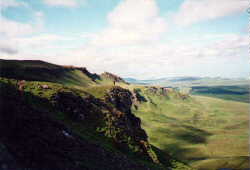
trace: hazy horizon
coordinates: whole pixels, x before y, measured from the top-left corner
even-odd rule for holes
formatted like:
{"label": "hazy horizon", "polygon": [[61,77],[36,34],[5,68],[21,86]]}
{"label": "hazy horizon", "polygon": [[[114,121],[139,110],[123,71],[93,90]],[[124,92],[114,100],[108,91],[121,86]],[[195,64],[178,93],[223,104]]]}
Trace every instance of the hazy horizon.
{"label": "hazy horizon", "polygon": [[248,7],[248,0],[172,0],[168,1],[162,0],[136,0],[120,0],[116,1],[108,0],[103,1],[93,0],[39,0],[35,1],[17,0],[0,0],[0,38],[0,58],[4,59],[33,60],[41,60],[62,65],[71,65],[85,67],[90,71],[96,73],[107,71],[126,78],[134,78],[142,80],[184,76],[199,77],[248,78],[250,74],[249,59],[248,15],[246,11]]}

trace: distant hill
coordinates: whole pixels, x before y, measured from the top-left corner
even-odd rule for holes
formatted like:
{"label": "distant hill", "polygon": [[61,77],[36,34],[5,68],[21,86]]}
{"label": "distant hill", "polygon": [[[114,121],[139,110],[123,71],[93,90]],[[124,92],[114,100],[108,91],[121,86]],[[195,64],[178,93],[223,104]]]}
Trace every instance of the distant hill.
{"label": "distant hill", "polygon": [[[65,85],[82,86],[84,87],[93,85],[104,84],[109,84],[113,83],[113,80],[109,79],[104,76],[99,76],[101,75],[91,73],[84,67],[65,66],[53,64],[46,62],[38,60],[6,60],[0,59],[0,76],[3,77],[17,79],[22,80],[20,79],[35,81],[45,81],[64,84]],[[120,77],[119,82],[126,83]]]}
{"label": "distant hill", "polygon": [[154,85],[157,85],[166,87],[170,86],[175,87],[184,87],[203,86],[209,86],[236,85],[247,85],[250,83],[249,79],[239,78],[231,79],[227,78],[215,77],[194,77],[185,76],[181,77],[168,77],[159,79],[145,80],[139,80],[132,78],[123,78],[128,82],[134,84]]}

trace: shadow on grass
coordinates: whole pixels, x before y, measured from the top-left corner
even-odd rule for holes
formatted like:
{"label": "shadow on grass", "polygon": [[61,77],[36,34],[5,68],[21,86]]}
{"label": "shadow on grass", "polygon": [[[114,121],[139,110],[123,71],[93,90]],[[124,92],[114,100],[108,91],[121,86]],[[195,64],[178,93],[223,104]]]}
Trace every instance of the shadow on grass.
{"label": "shadow on grass", "polygon": [[185,125],[181,127],[185,128],[183,130],[179,130],[174,132],[175,133],[174,136],[177,140],[181,140],[192,144],[203,144],[207,143],[207,137],[211,136],[212,134],[204,130],[191,126],[189,126]]}
{"label": "shadow on grass", "polygon": [[[173,143],[163,144],[162,142],[161,147],[162,149],[167,152],[173,157],[178,160],[183,160],[187,163],[191,161],[195,161],[204,160],[208,158],[206,154],[205,156],[198,148],[189,148],[185,146],[188,144],[193,144],[191,145],[198,144],[206,144],[207,142],[207,138],[212,135],[212,134],[206,131],[192,126],[184,125],[180,125],[174,124],[173,128],[171,130],[171,127],[164,129],[165,128],[160,128],[156,131],[161,134],[161,137],[166,138],[172,139],[174,141]],[[193,156],[189,156],[193,154]]]}
{"label": "shadow on grass", "polygon": [[178,143],[173,143],[171,144],[167,144],[163,145],[163,150],[166,151],[173,157],[180,160],[184,160],[185,158],[185,154],[188,153],[196,151],[196,149],[186,148],[182,146]]}

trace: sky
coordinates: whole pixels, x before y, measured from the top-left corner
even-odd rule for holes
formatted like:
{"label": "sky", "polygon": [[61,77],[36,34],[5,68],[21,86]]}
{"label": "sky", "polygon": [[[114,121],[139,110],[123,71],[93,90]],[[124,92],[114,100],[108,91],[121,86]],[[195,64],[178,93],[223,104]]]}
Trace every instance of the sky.
{"label": "sky", "polygon": [[249,60],[249,15],[247,11],[249,4],[248,0],[0,0],[0,59],[41,60],[62,65],[71,65],[85,67],[91,72],[100,73],[106,71],[111,72],[123,77],[130,77],[140,79],[152,79],[177,76],[201,76],[233,78],[249,77],[250,73]]}

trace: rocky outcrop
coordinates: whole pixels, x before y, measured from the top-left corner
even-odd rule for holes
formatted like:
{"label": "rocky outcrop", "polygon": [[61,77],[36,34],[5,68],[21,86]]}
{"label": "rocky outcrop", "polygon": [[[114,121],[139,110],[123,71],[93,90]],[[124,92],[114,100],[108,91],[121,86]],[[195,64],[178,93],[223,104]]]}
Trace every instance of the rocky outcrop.
{"label": "rocky outcrop", "polygon": [[158,163],[157,157],[154,153],[147,139],[147,135],[145,131],[141,128],[141,122],[139,118],[132,114],[131,109],[133,99],[133,95],[129,90],[121,88],[122,87],[115,86],[106,93],[104,100],[98,99],[90,95],[81,96],[71,91],[60,91],[52,96],[52,102],[55,107],[62,112],[66,113],[73,121],[81,122],[86,126],[95,128],[100,133],[112,139],[115,147],[120,150],[124,152],[131,152],[145,159]]}
{"label": "rocky outcrop", "polygon": [[184,94],[172,88],[162,87],[147,86],[146,88],[146,92],[150,94],[161,96],[164,96],[168,98],[172,96],[173,97],[177,98],[178,99],[185,100],[191,97],[187,94]]}
{"label": "rocky outcrop", "polygon": [[109,103],[113,105],[116,109],[113,110],[113,113],[116,113],[115,119],[112,123],[114,127],[118,129],[117,134],[116,132],[115,137],[119,139],[118,142],[121,141],[127,143],[130,147],[132,144],[133,148],[131,148],[139,154],[144,156],[152,161],[156,163],[160,163],[157,157],[153,151],[147,139],[148,138],[146,133],[141,127],[141,120],[137,117],[131,112],[131,107],[133,103],[133,96],[131,92],[129,90],[116,86],[109,90],[109,91],[105,97],[106,104],[107,103]]}
{"label": "rocky outcrop", "polygon": [[152,87],[147,87],[146,91],[152,94],[157,95],[167,96],[169,92],[173,91],[171,90],[173,89],[161,87],[157,87],[151,86]]}
{"label": "rocky outcrop", "polygon": [[105,101],[114,105],[115,107],[116,108],[121,111],[128,114],[131,114],[131,110],[130,109],[132,105],[132,99],[133,101],[132,94],[129,90],[121,88],[122,87],[116,86],[109,90],[105,97]]}

